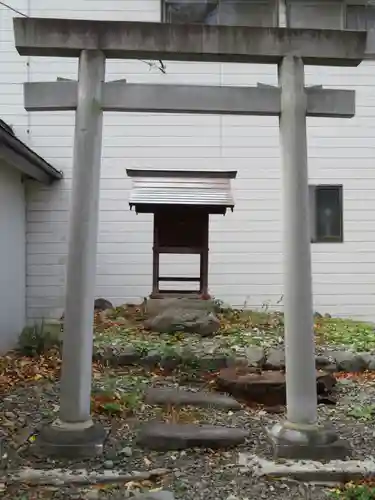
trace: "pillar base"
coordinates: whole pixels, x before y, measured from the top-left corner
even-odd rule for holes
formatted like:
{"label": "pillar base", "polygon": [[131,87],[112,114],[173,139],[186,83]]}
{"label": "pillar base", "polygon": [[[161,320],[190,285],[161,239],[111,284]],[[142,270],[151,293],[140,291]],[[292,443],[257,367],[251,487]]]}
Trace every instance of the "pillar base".
{"label": "pillar base", "polygon": [[267,432],[273,446],[274,454],[274,459],[278,458],[302,460],[307,460],[326,461],[342,459],[346,458],[350,452],[348,443],[340,439],[334,430],[322,428],[314,425],[308,426],[304,426],[286,422],[277,424]]}
{"label": "pillar base", "polygon": [[99,424],[95,424],[92,422],[72,424],[57,421],[50,425],[43,427],[36,439],[35,444],[36,451],[40,454],[46,456],[52,456],[64,458],[89,458],[101,455],[103,452],[104,444],[107,434],[104,428]]}

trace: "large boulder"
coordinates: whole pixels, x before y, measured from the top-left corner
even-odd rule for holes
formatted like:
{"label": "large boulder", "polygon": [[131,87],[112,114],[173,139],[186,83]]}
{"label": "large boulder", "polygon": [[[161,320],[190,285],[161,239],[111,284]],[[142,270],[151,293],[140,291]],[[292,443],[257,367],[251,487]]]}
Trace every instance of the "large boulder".
{"label": "large boulder", "polygon": [[[238,367],[236,368],[229,368],[221,370],[217,379],[217,388],[221,391],[225,391],[236,398],[249,404],[256,403],[265,405],[268,407],[273,407],[286,404],[286,381],[285,374],[279,371],[263,371],[248,367]],[[320,402],[320,396],[328,396],[337,382],[333,375],[322,371],[317,371],[316,374],[318,401]]]}
{"label": "large boulder", "polygon": [[204,300],[198,297],[193,296],[189,297],[178,297],[172,298],[150,299],[145,300],[145,313],[148,319],[157,316],[168,309],[185,309],[197,311],[197,310],[201,310],[214,313],[217,312],[217,307],[213,300]]}
{"label": "large boulder", "polygon": [[159,314],[146,320],[145,325],[146,328],[159,333],[170,333],[181,332],[198,334],[204,337],[213,335],[220,329],[220,322],[213,312],[206,309],[180,308],[171,307],[164,310]]}

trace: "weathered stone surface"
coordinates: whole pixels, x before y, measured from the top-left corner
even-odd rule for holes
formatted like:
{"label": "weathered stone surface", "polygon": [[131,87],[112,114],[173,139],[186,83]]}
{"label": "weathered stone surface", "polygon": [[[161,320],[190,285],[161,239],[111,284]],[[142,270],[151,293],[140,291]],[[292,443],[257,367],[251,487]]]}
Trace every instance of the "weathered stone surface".
{"label": "weathered stone surface", "polygon": [[153,450],[179,450],[200,447],[200,448],[223,449],[238,445],[243,443],[249,435],[248,431],[242,429],[208,425],[180,424],[172,424],[156,422],[150,422],[141,428],[137,440],[140,445]]}
{"label": "weathered stone surface", "polygon": [[368,364],[367,369],[371,371],[375,371],[375,356],[374,359],[371,360]]}
{"label": "weathered stone surface", "polygon": [[165,310],[158,315],[150,319],[145,322],[145,327],[153,331],[161,333],[173,333],[179,331],[189,333],[194,333],[199,334],[204,337],[206,336],[210,336],[217,332],[220,327],[220,323],[218,319],[213,313],[203,309],[180,309],[170,308]]}
{"label": "weathered stone surface", "polygon": [[160,366],[165,370],[172,370],[176,369],[179,365],[183,364],[183,360],[182,356],[177,354],[163,356],[160,362]]}
{"label": "weathered stone surface", "polygon": [[131,346],[127,346],[117,349],[114,347],[110,346],[103,349],[104,350],[99,349],[95,350],[93,356],[93,360],[102,362],[111,366],[127,366],[137,364],[141,360],[141,355],[135,348]]}
{"label": "weathered stone surface", "polygon": [[160,314],[168,309],[180,309],[197,310],[201,310],[214,313],[217,309],[215,303],[211,300],[205,300],[195,297],[181,297],[179,298],[149,299],[148,298],[145,304],[145,312],[148,318],[152,318]]}
{"label": "weathered stone surface", "polygon": [[332,364],[332,362],[328,356],[321,355],[317,355],[315,359],[316,367],[317,369],[324,368]]}
{"label": "weathered stone surface", "polygon": [[270,349],[266,362],[266,368],[272,370],[277,369],[281,369],[285,368],[285,354],[283,349]]}
{"label": "weathered stone surface", "polygon": [[263,348],[256,346],[251,346],[246,349],[246,355],[248,362],[249,366],[252,366],[263,367],[264,364],[266,360],[266,356],[265,351]]}
{"label": "weathered stone surface", "polygon": [[205,355],[197,358],[198,364],[200,370],[211,371],[216,371],[226,367],[229,359],[225,355],[221,354],[214,354],[212,355]]}
{"label": "weathered stone surface", "polygon": [[[109,301],[103,298],[99,298],[94,300],[94,310],[96,313],[100,313],[106,311],[110,309],[113,309],[113,304]],[[60,318],[60,322],[64,322],[65,314],[65,312],[63,312]]]}
{"label": "weathered stone surface", "polygon": [[113,304],[109,301],[103,298],[99,298],[95,300],[94,305],[94,310],[99,311],[104,311],[109,309],[113,309]]}
{"label": "weathered stone surface", "polygon": [[149,368],[153,368],[157,366],[161,362],[162,356],[160,352],[156,350],[150,350],[146,355],[142,357],[141,362],[142,365]]}
{"label": "weathered stone surface", "polygon": [[[246,402],[263,404],[268,407],[272,407],[286,404],[286,385],[285,374],[279,371],[262,371],[255,372],[250,368],[244,368],[238,367],[225,369],[220,372],[217,381],[218,388],[231,394],[235,397]],[[335,385],[336,381],[332,375],[322,371],[317,371],[317,391],[319,396],[323,395],[327,396]]]}
{"label": "weathered stone surface", "polygon": [[231,368],[222,370],[219,375],[217,381],[218,388],[228,392],[235,397],[242,399],[247,402],[254,402],[270,406],[284,405],[286,397],[285,384],[285,376],[280,372],[255,372],[248,368]]}
{"label": "weathered stone surface", "polygon": [[366,363],[361,356],[357,355],[357,354],[345,351],[337,351],[332,353],[332,355],[336,362],[339,371],[352,372],[358,372],[363,371],[366,367]]}
{"label": "weathered stone surface", "polygon": [[146,392],[145,399],[146,404],[155,405],[191,406],[202,407],[213,407],[226,410],[237,410],[241,409],[241,405],[234,399],[225,395],[217,394],[206,391],[196,391],[194,392],[181,389],[165,388],[151,388]]}
{"label": "weathered stone surface", "polygon": [[367,369],[371,363],[374,363],[374,367],[375,365],[375,355],[367,352],[361,352],[363,353],[358,353],[358,354],[363,360],[365,364],[365,369]]}
{"label": "weathered stone surface", "polygon": [[165,490],[166,491],[151,492],[140,494],[133,497],[132,496],[133,500],[175,500],[173,493]]}

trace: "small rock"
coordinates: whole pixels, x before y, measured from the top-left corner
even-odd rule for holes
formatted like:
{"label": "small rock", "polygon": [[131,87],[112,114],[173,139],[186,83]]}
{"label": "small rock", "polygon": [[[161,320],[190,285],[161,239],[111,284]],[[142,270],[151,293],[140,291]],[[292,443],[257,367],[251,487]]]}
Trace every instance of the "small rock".
{"label": "small rock", "polygon": [[216,371],[226,367],[227,365],[227,356],[220,354],[214,354],[212,355],[205,355],[197,357],[197,363],[200,370],[209,371]]}
{"label": "small rock", "polygon": [[161,388],[157,387],[155,388],[150,388],[146,393],[145,400],[146,404],[155,405],[192,406],[201,407],[213,407],[228,410],[241,410],[241,405],[234,399],[225,395],[217,394],[206,391],[198,391],[194,392],[181,389]]}
{"label": "small rock", "polygon": [[365,352],[363,353],[358,353],[358,355],[362,358],[366,365],[366,369],[367,368],[371,365],[370,364],[375,367],[375,355]]}
{"label": "small rock", "polygon": [[84,498],[86,499],[84,500],[98,500],[100,497],[100,491],[98,490],[91,490],[86,493],[85,494]]}
{"label": "small rock", "polygon": [[94,309],[97,311],[104,311],[109,309],[113,309],[113,306],[111,302],[103,298],[99,298],[95,300],[94,305]]}
{"label": "small rock", "polygon": [[7,410],[4,414],[7,419],[15,419],[16,417],[16,415],[12,412],[8,411]]}
{"label": "small rock", "polygon": [[246,355],[248,362],[249,365],[252,366],[262,367],[264,364],[266,360],[266,356],[265,351],[263,348],[256,346],[251,346],[246,349]]}
{"label": "small rock", "polygon": [[354,353],[346,351],[338,351],[333,353],[333,357],[337,364],[338,370],[346,372],[359,372],[363,371],[366,367],[366,362],[362,358],[362,357]]}
{"label": "small rock", "polygon": [[323,369],[328,366],[332,363],[329,357],[327,356],[319,355],[315,357],[316,368],[318,369],[323,368]]}
{"label": "small rock", "polygon": [[337,372],[338,371],[337,364],[334,362],[333,362],[328,365],[324,367],[324,371],[331,373]]}
{"label": "small rock", "polygon": [[117,358],[117,362],[118,366],[123,366],[132,365],[138,362],[141,356],[140,354],[135,347],[129,345],[124,347],[120,351],[116,356]]}
{"label": "small rock", "polygon": [[131,497],[135,500],[175,500],[175,498],[172,492],[166,491],[159,491],[157,492],[150,492],[142,494],[137,495],[133,497]]}
{"label": "small rock", "polygon": [[201,448],[220,449],[242,444],[248,436],[249,432],[243,429],[209,425],[181,424],[176,424],[160,423],[155,421],[147,424],[142,427],[138,435],[138,443],[142,446],[155,450],[179,450],[199,447]]}
{"label": "small rock", "polygon": [[173,370],[177,368],[182,362],[182,360],[181,356],[176,353],[177,354],[163,356],[160,362],[160,366],[165,370]]}
{"label": "small rock", "polygon": [[285,368],[285,355],[284,350],[278,349],[270,349],[267,359],[266,364],[266,368],[272,370],[277,370]]}
{"label": "small rock", "polygon": [[114,468],[114,462],[111,460],[106,460],[103,465],[105,469],[109,470]]}
{"label": "small rock", "polygon": [[227,367],[247,367],[248,365],[248,361],[247,357],[242,356],[238,356],[236,357],[228,357],[227,360]]}
{"label": "small rock", "polygon": [[106,347],[103,351],[99,350],[94,351],[93,358],[94,360],[102,362],[111,366],[126,366],[136,364],[140,358],[140,354],[134,347],[129,345],[124,347],[119,350],[115,348],[110,346]]}
{"label": "small rock", "polygon": [[133,455],[133,451],[131,447],[124,447],[121,451],[120,449],[120,454],[125,456],[130,457]]}
{"label": "small rock", "polygon": [[153,368],[157,366],[160,362],[162,357],[159,351],[155,350],[150,350],[143,358],[142,356],[141,364],[150,368]]}

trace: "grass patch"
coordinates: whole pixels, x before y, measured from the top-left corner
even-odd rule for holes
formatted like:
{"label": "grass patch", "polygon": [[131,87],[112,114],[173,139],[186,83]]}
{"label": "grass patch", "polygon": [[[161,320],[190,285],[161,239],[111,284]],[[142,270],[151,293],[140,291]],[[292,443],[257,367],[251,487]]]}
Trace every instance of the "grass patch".
{"label": "grass patch", "polygon": [[104,372],[96,377],[94,386],[92,390],[91,404],[93,412],[116,416],[122,416],[132,414],[139,410],[142,406],[142,403],[145,390],[150,381],[148,377],[138,374],[128,374],[108,373]]}
{"label": "grass patch", "polygon": [[328,318],[320,318],[316,320],[315,327],[315,331],[317,342],[327,343],[333,345],[341,345],[350,347],[359,352],[362,351],[369,351],[375,349],[375,329],[373,324],[348,319]]}
{"label": "grass patch", "polygon": [[362,484],[348,483],[343,488],[339,488],[329,491],[328,498],[332,500],[375,500],[375,486],[370,484]]}
{"label": "grass patch", "polygon": [[[135,308],[128,309],[122,307],[117,309],[107,319],[105,323],[97,326],[94,344],[99,349],[110,346],[121,348],[130,345],[142,354],[152,351],[160,353],[163,357],[177,355],[182,351],[188,349],[201,351],[203,347],[207,354],[219,353],[234,355],[244,351],[248,346],[255,345],[267,348],[278,346],[283,343],[284,331],[284,317],[282,313],[269,311],[253,311],[234,309],[224,309],[218,315],[221,322],[221,327],[217,335],[211,339],[203,339],[198,335],[186,334],[177,332],[173,335],[167,334],[159,334],[147,331],[143,327],[144,316]],[[359,352],[375,350],[375,330],[373,324],[354,320],[325,317],[316,317],[314,326],[316,343],[331,346],[343,346]]]}

